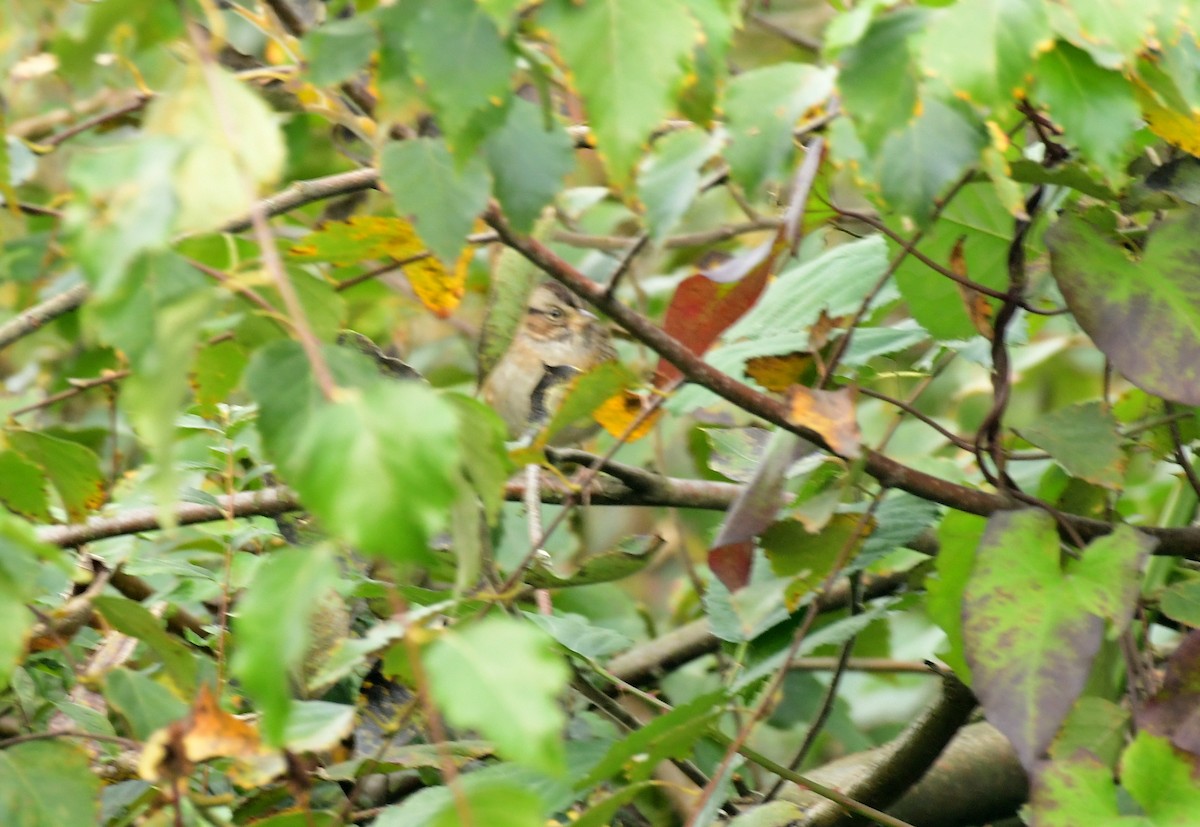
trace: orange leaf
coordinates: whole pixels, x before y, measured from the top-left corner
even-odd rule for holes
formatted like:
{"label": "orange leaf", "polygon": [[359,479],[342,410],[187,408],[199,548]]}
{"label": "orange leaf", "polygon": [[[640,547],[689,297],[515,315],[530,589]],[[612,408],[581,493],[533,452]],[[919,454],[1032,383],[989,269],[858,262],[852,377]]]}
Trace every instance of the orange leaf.
{"label": "orange leaf", "polygon": [[[597,408],[593,415],[594,419],[611,435],[618,438],[622,436],[642,413],[646,403],[643,397],[629,390],[624,390],[610,397]],[[661,413],[661,407],[645,417],[629,435],[625,441],[632,442],[644,437],[657,421]]]}
{"label": "orange leaf", "polygon": [[791,386],[802,382],[802,378],[809,372],[814,363],[813,356],[809,352],[797,351],[788,354],[761,356],[748,359],[745,364],[745,374],[763,387],[772,392],[782,392]]}
{"label": "orange leaf", "polygon": [[147,741],[139,762],[139,776],[148,781],[188,776],[194,764],[213,758],[224,757],[235,759],[229,775],[240,787],[258,787],[283,773],[286,767],[281,753],[262,745],[256,725],[221,710],[209,686],[202,687],[191,711],[187,717],[153,733]]}
{"label": "orange leaf", "polygon": [[[967,314],[976,330],[990,342],[993,337],[993,327],[991,323],[994,313],[994,308],[986,296],[976,290],[961,283],[956,283],[965,306]],[[954,274],[966,279],[968,275],[964,251],[965,235],[957,241],[950,254],[950,269]]]}
{"label": "orange leaf", "polygon": [[835,452],[848,459],[856,459],[860,454],[860,444],[861,436],[855,415],[853,394],[850,389],[845,388],[834,391],[823,391],[797,385],[789,389],[787,418],[792,423],[809,428],[821,435]]}

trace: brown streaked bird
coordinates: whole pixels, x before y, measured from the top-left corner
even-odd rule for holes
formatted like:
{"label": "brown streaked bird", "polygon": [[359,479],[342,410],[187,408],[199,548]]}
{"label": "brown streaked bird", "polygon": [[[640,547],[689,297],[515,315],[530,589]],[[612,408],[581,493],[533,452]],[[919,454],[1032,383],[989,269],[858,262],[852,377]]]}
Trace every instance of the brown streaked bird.
{"label": "brown streaked bird", "polygon": [[482,387],[482,398],[497,411],[506,423],[511,438],[520,439],[530,435],[547,422],[552,415],[568,382],[576,375],[587,371],[616,356],[608,334],[601,322],[583,306],[578,298],[558,282],[544,282],[534,289],[509,347],[486,378]]}

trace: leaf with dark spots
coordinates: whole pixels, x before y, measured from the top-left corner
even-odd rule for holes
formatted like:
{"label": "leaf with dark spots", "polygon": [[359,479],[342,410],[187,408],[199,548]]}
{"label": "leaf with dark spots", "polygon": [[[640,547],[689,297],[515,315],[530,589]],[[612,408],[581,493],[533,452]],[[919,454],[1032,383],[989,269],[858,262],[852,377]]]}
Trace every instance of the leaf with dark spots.
{"label": "leaf with dark spots", "polygon": [[977,695],[990,721],[1007,736],[1026,770],[1034,769],[1084,687],[1103,638],[1106,620],[1119,630],[1129,622],[1138,595],[1141,565],[1156,541],[1126,525],[1092,542],[1078,559],[1062,564],[1055,520],[1039,509],[998,513],[990,519],[976,555],[976,562],[963,597],[963,643]]}
{"label": "leaf with dark spots", "polygon": [[1130,381],[1151,394],[1190,405],[1200,404],[1200,255],[1195,242],[1200,230],[1200,210],[1191,210],[1154,226],[1141,257],[1131,257],[1116,234],[1111,213],[1095,208],[1083,214],[1065,214],[1046,234],[1053,274],[1075,318],[1113,365]]}

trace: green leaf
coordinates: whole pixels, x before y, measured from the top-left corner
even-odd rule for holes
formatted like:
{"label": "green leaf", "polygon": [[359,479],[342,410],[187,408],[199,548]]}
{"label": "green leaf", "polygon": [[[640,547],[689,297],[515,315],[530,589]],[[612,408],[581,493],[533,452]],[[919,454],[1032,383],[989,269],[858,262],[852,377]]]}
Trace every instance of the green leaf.
{"label": "green leaf", "polygon": [[1046,3],[1046,11],[1056,34],[1088,54],[1098,65],[1111,69],[1129,68],[1138,53],[1158,42],[1156,38],[1171,39],[1170,28],[1155,33],[1155,7],[1161,5],[1155,0],[1141,3],[1113,2],[1109,0],[1072,0],[1070,4]]}
{"label": "green leaf", "polygon": [[98,457],[89,449],[78,443],[62,439],[40,432],[14,430],[7,433],[9,444],[25,460],[39,469],[51,483],[59,494],[70,521],[81,521],[105,501],[104,475],[100,468]]}
{"label": "green leaf", "polygon": [[948,648],[938,654],[962,681],[970,683],[970,669],[963,650],[963,599],[975,562],[975,555],[988,523],[983,517],[951,510],[938,527],[939,552],[935,560],[936,574],[926,580],[927,596],[926,613],[947,634]]}
{"label": "green leaf", "polygon": [[994,111],[1011,104],[1015,97],[1024,93],[1035,55],[1051,34],[1045,6],[1040,0],[961,0],[935,15],[928,25],[922,44],[922,52],[925,68],[944,82],[954,94]]}
{"label": "green leaf", "polygon": [[978,123],[964,114],[955,107],[935,99],[926,99],[923,104],[920,114],[900,131],[888,137],[881,148],[878,165],[881,190],[885,199],[903,214],[912,216],[921,226],[928,222],[940,197],[948,186],[962,175],[969,166],[979,161],[981,152],[987,144],[986,135]]}
{"label": "green leaf", "polygon": [[[177,210],[172,184],[174,168],[183,150],[182,142],[166,137],[144,136],[137,140],[93,150],[76,151],[72,156],[67,178],[80,198],[65,210],[65,223],[71,255],[80,265],[92,289],[94,299],[101,301],[126,285],[127,271],[142,252],[164,248]],[[90,208],[83,206],[93,202],[99,206]]]}
{"label": "green leaf", "polygon": [[11,450],[0,451],[0,501],[9,511],[37,522],[49,522],[50,518],[45,476],[37,464],[26,459],[16,452]]}
{"label": "green leaf", "polygon": [[409,562],[426,559],[428,539],[445,525],[447,509],[457,495],[460,450],[458,421],[453,407],[424,383],[386,381],[362,355],[339,348],[326,348],[322,354],[342,389],[337,402],[324,401],[315,386],[304,353],[296,343],[282,342],[264,348],[253,358],[245,379],[261,408],[258,426],[269,454],[278,464],[303,501],[329,531],[364,552]]}
{"label": "green leaf", "polygon": [[653,240],[661,241],[677,224],[698,194],[701,181],[701,169],[717,152],[718,146],[713,137],[699,130],[681,130],[664,136],[656,141],[651,151],[638,168],[638,193],[645,207],[645,221]]}
{"label": "green leaf", "polygon": [[202,232],[216,229],[228,221],[246,215],[259,188],[274,184],[282,173],[287,153],[275,115],[261,98],[228,71],[214,63],[202,70],[197,64],[189,65],[173,85],[154,98],[146,112],[144,127],[147,134],[163,136],[182,144],[184,148],[171,180],[179,207],[174,223],[175,232]]}
{"label": "green leaf", "polygon": [[729,822],[729,827],[785,827],[800,822],[805,814],[803,809],[798,805],[789,801],[771,801],[764,804],[754,806]]}
{"label": "green leaf", "polygon": [[1078,701],[1051,747],[1051,754],[1054,759],[1069,758],[1079,751],[1084,750],[1115,768],[1119,756],[1124,746],[1130,723],[1130,712],[1113,702],[1103,698],[1085,696]]}
{"label": "green leaf", "polygon": [[429,538],[445,525],[447,507],[455,500],[459,449],[459,432],[453,408],[428,387],[418,383],[380,382],[359,393],[351,393],[342,401],[317,407],[285,466],[305,505],[335,534],[361,550],[401,561],[424,559]]}
{"label": "green leaf", "polygon": [[559,589],[604,583],[622,579],[642,570],[652,562],[654,553],[662,547],[662,538],[654,536],[633,536],[622,541],[612,548],[595,554],[589,554],[582,566],[568,576],[561,577],[546,568],[537,567],[529,569],[524,573],[523,579],[526,584],[535,588],[550,589]]}
{"label": "green leaf", "polygon": [[1042,416],[1032,425],[1022,429],[1021,434],[1033,444],[1047,451],[1068,473],[1083,480],[1118,491],[1122,484],[1127,461],[1117,429],[1118,424],[1112,413],[1097,401],[1067,407]]}
{"label": "green leaf", "polygon": [[1150,393],[1191,405],[1200,404],[1200,294],[1195,277],[1194,246],[1200,227],[1200,210],[1190,210],[1157,223],[1150,233],[1143,254],[1132,259],[1113,227],[1111,214],[1099,209],[1080,215],[1067,212],[1047,233],[1052,272],[1076,320],[1124,377]]}
{"label": "green leaf", "polygon": [[576,166],[572,139],[555,119],[548,123],[537,105],[516,97],[511,103],[503,126],[490,135],[484,146],[484,154],[494,182],[495,195],[516,232],[528,233],[543,210],[553,199],[562,187],[564,177]]}
{"label": "green leaf", "polygon": [[374,827],[411,827],[418,824],[433,827],[461,827],[460,806],[471,813],[472,823],[489,827],[545,827],[548,814],[542,797],[518,778],[511,778],[492,772],[496,767],[462,775],[455,790],[445,786],[427,788],[408,798],[404,803],[383,809],[373,823]]}
{"label": "green leaf", "polygon": [[376,34],[368,19],[362,15],[349,18],[330,20],[306,33],[303,41],[311,83],[318,85],[330,85],[342,82],[352,77],[366,65],[376,45]]}
{"label": "green leaf", "polygon": [[483,504],[488,524],[495,524],[505,500],[505,486],[514,468],[509,459],[505,444],[507,433],[503,421],[490,407],[476,399],[459,394],[448,394],[443,398],[455,408],[460,429],[462,443],[472,447],[463,453],[463,466],[468,480]]}
{"label": "green leaf", "polygon": [[261,726],[265,741],[273,745],[282,745],[289,720],[292,688],[298,671],[305,658],[311,638],[310,622],[321,601],[336,585],[338,576],[336,561],[326,548],[279,549],[260,567],[245,594],[240,598],[233,626],[236,647],[230,665],[263,716]]}
{"label": "green leaf", "polygon": [[[871,154],[875,154],[889,134],[904,127],[917,113],[919,71],[914,56],[913,36],[924,29],[930,13],[926,9],[908,8],[873,21],[863,38],[842,53],[838,83],[843,105],[853,120],[860,138]],[[864,4],[859,7],[869,10],[877,4]]]}
{"label": "green leaf", "polygon": [[[964,187],[925,234],[917,248],[923,255],[944,266],[949,266],[950,255],[958,240],[966,236],[963,251],[968,277],[977,283],[996,289],[1004,289],[1007,284],[1007,257],[1011,239],[1013,218],[999,201],[991,184],[974,184]],[[959,286],[911,256],[907,256],[896,272],[895,281],[915,320],[937,339],[944,341],[967,340],[979,335],[966,312]],[[889,244],[889,253],[893,255],[900,249],[899,245]],[[904,229],[897,224],[893,229]]]}
{"label": "green leaf", "polygon": [[1034,98],[1045,105],[1054,121],[1065,129],[1064,141],[1079,147],[1084,158],[1096,166],[1111,183],[1123,180],[1124,149],[1142,120],[1131,86],[1120,73],[1101,68],[1086,53],[1071,45],[1061,42],[1052,50],[1041,55],[1034,68]]}
{"label": "green leaf", "polygon": [[1168,740],[1142,731],[1138,733],[1133,742],[1126,750],[1121,760],[1121,782],[1132,798],[1140,804],[1153,824],[1162,826],[1184,824],[1193,819],[1200,805],[1200,792],[1192,776],[1193,766],[1175,751]]}
{"label": "green leaf", "polygon": [[334,749],[353,732],[357,712],[353,705],[333,703],[322,701],[296,701],[291,706],[283,743],[291,752],[318,752]]}
{"label": "green leaf", "polygon": [[460,167],[451,156],[444,142],[432,137],[387,144],[381,154],[381,175],[400,213],[413,216],[417,232],[435,255],[449,268],[454,265],[475,219],[485,208],[490,189],[488,170],[481,158],[473,157]]}
{"label": "green leaf", "polygon": [[28,634],[34,623],[34,615],[26,606],[37,596],[39,560],[63,560],[63,553],[58,549],[38,541],[31,526],[23,521],[0,511],[0,628],[7,630],[0,638],[0,689],[7,689],[14,669],[24,658]]}
{"label": "green leaf", "polygon": [[585,658],[592,659],[602,658],[628,648],[632,643],[632,639],[616,631],[589,623],[586,618],[578,614],[556,615],[546,615],[526,613],[528,619],[543,629],[565,648]]}
{"label": "green leaf", "polygon": [[483,13],[491,17],[496,26],[502,34],[507,34],[516,22],[516,14],[522,7],[528,5],[528,0],[477,0],[478,5]]}
{"label": "green leaf", "polygon": [[[435,642],[424,655],[433,694],[451,724],[477,730],[495,743],[498,752],[511,760],[556,776],[565,771],[562,732],[566,722],[558,698],[568,683],[569,672],[547,636],[529,624],[507,618],[491,617],[460,631],[452,630]],[[518,674],[521,680],[510,680]]]}
{"label": "green leaf", "polygon": [[0,752],[0,822],[13,827],[54,827],[58,825],[99,824],[101,784],[99,776],[91,770],[87,753],[75,745],[60,741],[42,741],[16,745]]}
{"label": "green leaf", "polygon": [[658,0],[652,4],[637,0],[609,0],[579,4],[570,0],[548,0],[538,11],[538,22],[549,30],[583,100],[609,177],[616,188],[624,187],[650,133],[669,112],[669,100],[683,78],[685,62],[698,38],[697,26],[680,0]]}
{"label": "green leaf", "polygon": [[226,400],[240,381],[248,361],[246,350],[240,343],[232,340],[225,340],[203,347],[197,352],[191,374],[191,384],[195,399],[203,415],[213,417],[216,413],[218,405]]}
{"label": "green leaf", "polygon": [[1083,687],[1103,638],[1106,619],[1118,630],[1125,628],[1138,596],[1141,564],[1156,541],[1126,525],[1090,543],[1079,560],[1062,565],[1055,519],[1045,511],[1027,510],[993,514],[981,542],[963,600],[963,639],[975,690],[991,722],[1008,737],[1024,767],[1031,768],[1039,761]]}
{"label": "green leaf", "polygon": [[187,704],[165,687],[144,674],[117,667],[104,677],[103,694],[111,709],[123,717],[128,724],[133,737],[144,741],[154,732],[184,717],[188,712]]}
{"label": "green leaf", "polygon": [[450,150],[462,161],[468,159],[483,135],[478,131],[481,121],[492,125],[503,119],[503,105],[509,97],[510,74],[513,67],[513,55],[501,35],[493,18],[473,0],[440,0],[420,5],[406,31],[406,45],[410,60],[409,73],[433,104]]}
{"label": "green leaf", "polygon": [[101,595],[92,600],[94,607],[116,631],[143,642],[158,656],[180,695],[190,697],[196,689],[197,665],[194,653],[177,638],[170,635],[163,627],[163,621],[153,615],[139,603],[122,597]]}
{"label": "green leaf", "polygon": [[575,783],[576,790],[584,790],[621,774],[634,783],[650,778],[659,762],[668,758],[686,757],[693,746],[724,711],[725,691],[719,690],[704,694],[657,717],[642,727],[613,744],[599,763],[583,778]]}
{"label": "green leaf", "polygon": [[1160,609],[1169,618],[1194,628],[1200,628],[1200,580],[1190,579],[1173,584],[1163,592],[1160,598]]}
{"label": "green leaf", "polygon": [[835,71],[807,64],[783,63],[746,72],[737,76],[729,83],[723,105],[730,137],[724,156],[729,163],[731,177],[753,196],[766,182],[776,182],[786,177],[795,153],[796,143],[793,134],[803,115],[811,109],[825,104],[834,90]]}
{"label": "green leaf", "polygon": [[1047,827],[1078,827],[1083,824],[1111,827],[1147,827],[1143,819],[1119,816],[1116,786],[1113,782],[1111,770],[1095,758],[1083,751],[1068,759],[1050,762],[1034,778],[1031,800],[1031,808],[1038,824]]}

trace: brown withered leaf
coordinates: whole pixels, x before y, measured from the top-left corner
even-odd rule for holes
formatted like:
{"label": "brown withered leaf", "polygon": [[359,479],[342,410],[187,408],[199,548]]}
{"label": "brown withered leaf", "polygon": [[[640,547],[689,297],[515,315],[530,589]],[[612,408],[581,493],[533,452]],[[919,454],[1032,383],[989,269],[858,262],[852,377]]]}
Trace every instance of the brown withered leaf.
{"label": "brown withered leaf", "polygon": [[[610,397],[597,408],[592,417],[611,435],[618,438],[622,436],[632,424],[642,413],[647,403],[647,399],[632,391],[626,389]],[[632,442],[644,437],[655,424],[661,414],[661,407],[644,418],[625,440]]]}
{"label": "brown withered leaf", "polygon": [[809,388],[802,385],[796,385],[789,389],[787,400],[788,411],[787,418],[792,423],[812,429],[822,436],[833,450],[845,458],[854,459],[859,458],[861,436],[855,414],[853,391],[847,387],[834,391],[826,391]]}
{"label": "brown withered leaf", "polygon": [[[992,321],[995,310],[988,298],[976,290],[961,283],[956,283],[968,316],[977,332],[991,342],[993,335]],[[968,275],[964,251],[965,236],[958,239],[950,254],[950,269],[956,275],[966,279]]]}
{"label": "brown withered leaf", "polygon": [[818,320],[809,328],[809,347],[813,350],[820,350],[830,341],[831,335],[834,331],[845,328],[852,319],[852,315],[844,315],[832,317],[827,314],[826,309],[822,308]]}
{"label": "brown withered leaf", "polygon": [[287,768],[282,752],[265,746],[261,741],[257,727],[252,723],[236,717],[222,710],[209,687],[205,685],[200,690],[190,713],[184,718],[154,732],[146,742],[138,765],[139,776],[150,782],[187,777],[196,764],[213,758],[226,757],[235,760],[229,772],[231,781],[244,788],[260,786],[281,775]]}
{"label": "brown withered leaf", "polygon": [[752,357],[745,362],[745,374],[768,391],[781,393],[792,385],[801,384],[803,380],[812,370],[814,363],[813,355],[806,351],[798,351],[787,354]]}

